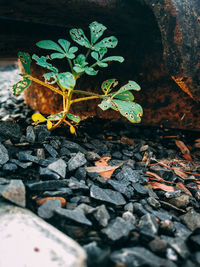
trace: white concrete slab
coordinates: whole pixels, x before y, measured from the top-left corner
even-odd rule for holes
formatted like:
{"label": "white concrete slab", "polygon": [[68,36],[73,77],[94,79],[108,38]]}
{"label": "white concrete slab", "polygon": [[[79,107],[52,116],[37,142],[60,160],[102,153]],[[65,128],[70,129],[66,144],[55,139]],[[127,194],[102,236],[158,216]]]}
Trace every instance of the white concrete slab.
{"label": "white concrete slab", "polygon": [[86,266],[86,256],[85,252],[76,242],[59,231],[55,228],[44,221],[28,210],[17,207],[0,200],[0,267],[43,267],[82,267]]}

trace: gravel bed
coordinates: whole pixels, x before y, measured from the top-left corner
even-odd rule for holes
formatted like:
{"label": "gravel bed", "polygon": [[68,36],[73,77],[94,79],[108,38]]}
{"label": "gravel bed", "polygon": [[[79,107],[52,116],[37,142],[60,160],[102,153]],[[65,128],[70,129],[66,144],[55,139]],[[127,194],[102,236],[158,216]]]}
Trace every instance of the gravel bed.
{"label": "gravel bed", "polygon": [[[8,66],[0,69],[0,184],[0,196],[20,206],[29,208],[42,218],[78,242],[86,250],[88,257],[88,266],[172,266],[191,267],[200,265],[200,185],[198,181],[200,174],[200,152],[198,143],[199,133],[140,126],[120,122],[95,119],[89,119],[81,123],[78,129],[78,136],[73,136],[68,133],[68,129],[63,127],[51,132],[47,130],[45,125],[32,126],[30,117],[33,112],[23,103],[23,97],[16,98],[11,95],[11,86],[18,78],[18,70],[13,66]],[[186,160],[176,144],[177,140],[182,141],[189,146],[192,161]],[[114,170],[108,179],[110,169]],[[88,167],[97,167],[92,169]]]}

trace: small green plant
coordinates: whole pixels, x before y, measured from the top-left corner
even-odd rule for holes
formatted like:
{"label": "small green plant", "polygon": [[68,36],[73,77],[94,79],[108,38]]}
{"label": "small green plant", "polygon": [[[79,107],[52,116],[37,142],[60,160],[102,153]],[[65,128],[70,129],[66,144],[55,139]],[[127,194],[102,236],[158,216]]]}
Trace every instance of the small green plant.
{"label": "small green plant", "polygon": [[[21,74],[23,79],[13,86],[13,94],[18,95],[31,85],[32,81],[46,87],[63,96],[63,111],[57,114],[52,114],[46,118],[39,113],[33,114],[32,118],[35,124],[36,124],[46,121],[48,130],[52,130],[64,123],[69,125],[71,134],[76,133],[74,126],[80,122],[80,117],[73,114],[69,113],[71,105],[77,102],[100,98],[102,101],[98,106],[103,110],[111,109],[118,111],[132,123],[137,123],[141,121],[141,117],[143,113],[142,107],[134,102],[134,97],[131,91],[139,91],[140,87],[136,82],[130,81],[115,92],[111,90],[118,85],[117,79],[110,79],[103,82],[101,88],[103,93],[102,95],[82,90],[76,90],[75,88],[77,79],[79,79],[83,74],[92,75],[96,75],[98,72],[97,67],[103,68],[107,67],[111,61],[123,62],[124,58],[120,56],[105,56],[109,48],[115,48],[118,42],[117,38],[113,36],[107,37],[99,41],[99,39],[107,28],[105,26],[95,21],[89,25],[91,37],[90,42],[82,29],[71,29],[70,34],[73,41],[87,49],[86,53],[76,55],[79,47],[73,46],[72,47],[70,42],[64,39],[59,39],[58,43],[48,40],[39,41],[36,45],[41,48],[54,51],[49,55],[40,57],[34,54],[32,58],[40,66],[50,71],[43,75],[45,81],[42,81],[32,76],[30,66],[31,62],[31,56],[27,53],[18,52],[18,56],[25,70],[25,74]],[[58,69],[49,62],[55,59],[66,59],[69,66],[68,71],[60,73]],[[73,97],[76,94],[81,94],[85,97],[77,98]],[[90,63],[92,58],[93,63]]]}

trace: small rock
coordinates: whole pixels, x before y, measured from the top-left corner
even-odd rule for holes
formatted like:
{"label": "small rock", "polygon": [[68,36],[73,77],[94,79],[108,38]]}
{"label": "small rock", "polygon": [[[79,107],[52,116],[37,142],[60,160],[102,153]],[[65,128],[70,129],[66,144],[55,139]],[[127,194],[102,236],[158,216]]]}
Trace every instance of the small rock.
{"label": "small rock", "polygon": [[133,205],[133,211],[140,216],[142,216],[148,213],[144,208],[142,204],[137,202],[136,201]]}
{"label": "small rock", "polygon": [[74,176],[80,180],[83,179],[87,178],[86,177],[86,173],[87,175],[86,168],[84,167],[79,167],[76,171]]}
{"label": "small rock", "polygon": [[184,240],[188,238],[192,232],[184,225],[182,223],[174,221],[176,222],[172,223],[174,224],[175,230],[175,236],[178,237],[182,238]]}
{"label": "small rock", "polygon": [[71,189],[76,190],[89,190],[89,187],[86,185],[84,180],[82,180],[78,181],[76,178],[72,177],[68,180],[68,185]]}
{"label": "small rock", "polygon": [[131,202],[129,203],[124,206],[124,210],[127,211],[131,212],[132,214],[133,212],[133,203]]}
{"label": "small rock", "polygon": [[80,209],[70,210],[65,209],[61,208],[58,209],[57,208],[55,212],[59,215],[66,218],[79,223],[90,226],[92,225],[91,221],[87,219],[83,212],[80,211]]}
{"label": "small rock", "polygon": [[49,154],[54,158],[56,158],[58,155],[58,153],[51,145],[47,144],[43,144],[44,147]]}
{"label": "small rock", "polygon": [[185,223],[188,228],[192,231],[193,231],[197,228],[200,228],[200,213],[198,213],[193,209],[190,210],[185,214],[181,216],[180,217],[183,223]]}
{"label": "small rock", "polygon": [[110,216],[105,206],[106,205],[102,205],[98,207],[96,211],[95,211],[93,215],[98,222],[99,224],[100,225],[104,227],[106,227],[108,224],[108,222],[110,218]]}
{"label": "small rock", "polygon": [[11,159],[10,162],[15,164],[24,169],[28,168],[28,167],[32,166],[33,163],[31,162],[27,162],[25,163],[20,161],[16,159]]}
{"label": "small rock", "polygon": [[123,171],[121,171],[116,175],[116,179],[119,180],[121,180],[126,179],[126,180],[131,182],[134,183],[138,182],[139,181],[141,176],[140,175],[137,171],[133,170],[129,167],[123,167],[122,170]]}
{"label": "small rock", "polygon": [[78,144],[74,142],[66,140],[63,141],[61,146],[64,147],[65,147],[71,151],[72,152],[76,152],[74,153],[81,152],[85,154],[88,152],[82,147]]}
{"label": "small rock", "polygon": [[107,182],[117,191],[123,194],[128,198],[130,199],[133,195],[134,190],[133,189],[132,187],[128,186],[129,184],[130,183],[126,180],[116,181],[112,179],[109,179]]}
{"label": "small rock", "polygon": [[52,200],[48,200],[38,208],[38,212],[37,212],[40,217],[44,219],[49,219],[53,217],[54,213],[54,212],[56,209],[61,207],[61,203],[60,200],[56,199],[50,199]]}
{"label": "small rock", "polygon": [[62,147],[60,150],[60,156],[70,156],[71,153],[69,149],[65,147]]}
{"label": "small rock", "polygon": [[167,248],[166,255],[167,259],[174,261],[177,261],[178,260],[178,256],[176,252],[175,253],[174,249],[170,248]]}
{"label": "small rock", "polygon": [[186,259],[189,255],[189,251],[187,246],[185,242],[182,238],[177,237],[175,238],[167,236],[162,235],[161,238],[165,240],[171,248],[173,248],[176,252],[181,258]]}
{"label": "small rock", "polygon": [[98,248],[97,242],[94,241],[82,247],[86,250],[88,258],[87,261],[88,266],[106,266],[110,252],[110,249],[101,249],[99,246]]}
{"label": "small rock", "polygon": [[186,208],[190,202],[190,196],[185,194],[183,194],[175,198],[170,199],[169,202],[170,204],[174,205],[179,208]]}
{"label": "small rock", "polygon": [[149,248],[150,248],[152,252],[159,253],[164,254],[162,253],[166,252],[166,250],[168,246],[167,242],[158,237],[155,238],[155,239],[150,242],[149,243]]}
{"label": "small rock", "polygon": [[0,164],[2,164],[2,165],[6,163],[9,159],[8,151],[7,150],[4,145],[0,143]]}
{"label": "small rock", "polygon": [[153,208],[157,209],[161,207],[161,205],[159,201],[153,197],[148,197],[147,200],[148,204],[152,206]]}
{"label": "small rock", "polygon": [[18,206],[25,207],[26,203],[25,191],[25,187],[22,181],[23,180],[19,180],[15,179],[17,180],[10,180],[10,183],[6,186],[1,194],[4,198],[12,202],[13,203],[17,204]]}
{"label": "small rock", "polygon": [[0,125],[0,136],[2,136],[6,138],[7,139],[11,139],[13,141],[19,141],[22,135],[22,132],[20,127],[19,124],[8,121],[2,122],[1,120]]}
{"label": "small rock", "polygon": [[91,162],[96,161],[100,159],[100,156],[96,153],[92,151],[88,151],[86,155],[86,157],[88,161],[93,161]]}
{"label": "small rock", "polygon": [[47,125],[38,125],[34,128],[35,130],[35,132],[37,137],[37,141],[40,143],[44,142],[50,135],[51,133],[52,132],[48,130],[46,126]]}
{"label": "small rock", "polygon": [[16,164],[12,163],[7,163],[3,165],[3,170],[6,171],[13,171],[17,169],[18,168]]}
{"label": "small rock", "polygon": [[174,234],[176,230],[176,229],[172,221],[168,220],[163,220],[165,221],[161,221],[160,224],[160,233],[171,236],[174,236]]}
{"label": "small rock", "polygon": [[107,227],[102,230],[102,233],[106,234],[108,238],[114,241],[118,240],[123,237],[127,237],[129,235],[130,231],[136,228],[135,224],[136,222],[134,215],[129,212],[126,212],[124,216],[121,218],[122,217],[117,217],[111,221]]}
{"label": "small rock", "polygon": [[136,192],[137,193],[142,196],[146,196],[148,193],[148,192],[144,186],[143,186],[139,183],[133,183],[132,186]]}
{"label": "small rock", "polygon": [[27,142],[32,143],[34,143],[36,139],[36,137],[33,126],[28,126],[26,129],[26,138]]}
{"label": "small rock", "polygon": [[100,187],[93,185],[92,185],[90,189],[90,196],[93,198],[103,201],[113,204],[118,205],[125,205],[126,203],[125,199],[124,198],[121,194],[121,193],[108,189],[101,189]]}
{"label": "small rock", "polygon": [[158,222],[157,224],[156,217],[153,215],[148,213],[148,214],[142,216],[139,223],[140,233],[141,233],[146,236],[149,237],[153,237],[157,234],[158,230],[159,226],[158,228]]}
{"label": "small rock", "polygon": [[80,152],[77,153],[77,154],[68,161],[68,170],[71,171],[72,171],[82,166],[87,162],[84,154]]}
{"label": "small rock", "polygon": [[54,179],[60,179],[60,175],[48,169],[49,168],[44,168],[40,167],[39,170],[40,177],[41,176],[48,177]]}
{"label": "small rock", "polygon": [[144,266],[153,267],[159,267],[163,266],[172,267],[176,267],[176,266],[173,262],[164,259],[155,255],[151,252],[145,248],[141,247],[131,247],[129,248],[124,248],[120,250],[116,251],[111,254],[111,259],[114,263],[115,261],[116,266],[135,266],[140,267]]}
{"label": "small rock", "polygon": [[112,153],[112,158],[118,159],[122,159],[122,153],[120,151],[116,151]]}
{"label": "small rock", "polygon": [[66,179],[63,180],[54,180],[56,181],[52,180],[44,181],[34,182],[30,182],[26,183],[26,185],[30,190],[35,191],[53,190],[54,190],[58,189],[62,187],[66,187],[68,184],[68,180]]}
{"label": "small rock", "polygon": [[58,174],[63,178],[65,178],[66,174],[66,166],[67,166],[64,160],[60,159],[58,159],[58,160],[50,164],[49,164],[47,168],[52,171],[56,172]]}

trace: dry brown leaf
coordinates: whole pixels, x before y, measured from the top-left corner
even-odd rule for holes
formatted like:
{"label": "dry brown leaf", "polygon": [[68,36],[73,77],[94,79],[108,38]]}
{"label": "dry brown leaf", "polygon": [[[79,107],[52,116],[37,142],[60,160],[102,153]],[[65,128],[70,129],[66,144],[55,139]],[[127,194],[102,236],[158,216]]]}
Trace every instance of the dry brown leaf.
{"label": "dry brown leaf", "polygon": [[43,198],[36,200],[36,202],[38,205],[42,205],[43,204],[47,201],[49,200],[56,199],[60,200],[61,204],[61,207],[65,207],[66,205],[66,200],[62,197],[46,197],[44,198]]}
{"label": "dry brown leaf", "polygon": [[101,176],[105,178],[110,178],[112,175],[115,169],[119,168],[120,166],[121,165],[109,166],[107,162],[112,158],[110,157],[103,157],[98,160],[99,161],[94,162],[95,166],[93,167],[88,167],[85,169],[89,172],[95,172],[100,173]]}
{"label": "dry brown leaf", "polygon": [[158,189],[168,192],[173,192],[176,190],[171,186],[169,186],[161,183],[155,182],[149,182],[149,183],[152,187],[154,189]]}
{"label": "dry brown leaf", "polygon": [[176,183],[176,186],[184,191],[185,193],[190,195],[191,196],[192,196],[191,192],[185,187],[185,185],[180,182]]}
{"label": "dry brown leaf", "polygon": [[158,174],[148,171],[147,170],[146,175],[155,177],[157,179],[161,181],[163,181],[163,177],[162,179]]}
{"label": "dry brown leaf", "polygon": [[177,168],[173,168],[174,171],[176,175],[177,175],[184,179],[188,177],[188,175],[179,169]]}
{"label": "dry brown leaf", "polygon": [[115,169],[119,168],[121,166],[96,166],[92,167],[88,167],[86,168],[87,172],[95,172],[100,173],[101,176],[105,178],[110,178]]}
{"label": "dry brown leaf", "polygon": [[183,155],[184,158],[189,161],[192,161],[191,154],[190,156],[190,151],[186,145],[181,141],[179,140],[175,140],[176,145],[180,150]]}

